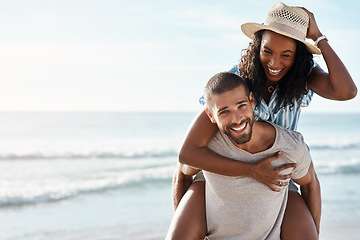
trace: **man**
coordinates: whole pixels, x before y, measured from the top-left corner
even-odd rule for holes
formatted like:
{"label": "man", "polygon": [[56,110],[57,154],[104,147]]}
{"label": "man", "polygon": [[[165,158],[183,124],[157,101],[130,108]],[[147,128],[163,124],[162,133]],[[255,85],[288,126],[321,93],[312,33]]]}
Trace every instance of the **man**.
{"label": "man", "polygon": [[[211,150],[226,157],[252,164],[268,156],[275,168],[287,164],[280,173],[287,177],[276,184],[280,191],[274,191],[265,185],[248,176],[231,177],[203,171],[206,181],[205,191],[206,201],[206,216],[201,202],[193,201],[196,207],[182,206],[181,202],[177,209],[166,239],[203,239],[206,234],[209,239],[280,239],[280,229],[286,205],[288,183],[290,176],[298,184],[305,187],[314,181],[314,176],[308,171],[312,164],[308,149],[300,133],[287,130],[277,125],[266,122],[254,121],[253,110],[255,106],[252,94],[248,89],[244,80],[232,73],[225,72],[217,74],[211,78],[205,88],[206,112],[212,122],[218,125],[219,131],[208,145]],[[184,174],[192,175],[200,170],[181,164],[180,169]],[[308,205],[313,198],[310,191],[305,197]],[[191,219],[183,219],[190,214],[181,214],[186,211],[191,211]],[[271,159],[273,155],[280,151],[281,155]],[[190,192],[187,197],[191,197],[191,187]],[[187,201],[189,205],[192,201]]]}

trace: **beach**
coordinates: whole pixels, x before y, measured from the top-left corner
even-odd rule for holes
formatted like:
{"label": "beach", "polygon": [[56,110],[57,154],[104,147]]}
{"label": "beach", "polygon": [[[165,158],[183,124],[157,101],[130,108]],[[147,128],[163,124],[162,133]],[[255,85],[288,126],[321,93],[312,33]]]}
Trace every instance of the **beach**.
{"label": "beach", "polygon": [[[171,113],[132,113],[20,112],[1,112],[0,119],[0,240],[32,240],[53,239],[57,240],[94,239],[157,240],[165,237],[173,212],[171,202],[171,183],[177,160],[178,152],[188,127],[196,113],[189,112]],[[304,113],[301,118],[298,129],[303,135],[309,147],[322,189],[322,219],[320,240],[348,239],[357,239],[360,232],[360,166],[360,114],[316,114]]]}

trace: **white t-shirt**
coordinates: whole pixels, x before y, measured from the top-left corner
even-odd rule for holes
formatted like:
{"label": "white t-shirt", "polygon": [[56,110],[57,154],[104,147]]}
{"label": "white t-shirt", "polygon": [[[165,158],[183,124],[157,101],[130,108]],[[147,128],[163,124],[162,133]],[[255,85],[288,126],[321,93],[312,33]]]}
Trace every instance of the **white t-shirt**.
{"label": "white t-shirt", "polygon": [[[208,239],[237,240],[255,240],[260,239],[275,240],[280,240],[281,225],[287,201],[288,191],[287,187],[283,187],[282,192],[276,192],[272,190],[267,186],[250,177],[231,177],[203,171],[206,181],[206,209],[208,233]],[[275,141],[272,147],[264,151],[253,154],[239,148],[235,146],[225,134],[218,132],[213,139],[209,142],[208,147],[215,152],[226,157],[245,162],[256,162],[266,157],[274,155],[278,150],[283,152],[280,158],[272,162],[273,166],[278,166],[288,163],[298,163],[297,167],[285,170],[280,174],[286,174],[293,173],[293,179],[298,179],[306,175],[311,162],[311,156],[301,134],[293,131],[287,130],[275,124],[271,123],[276,130],[276,136]]]}

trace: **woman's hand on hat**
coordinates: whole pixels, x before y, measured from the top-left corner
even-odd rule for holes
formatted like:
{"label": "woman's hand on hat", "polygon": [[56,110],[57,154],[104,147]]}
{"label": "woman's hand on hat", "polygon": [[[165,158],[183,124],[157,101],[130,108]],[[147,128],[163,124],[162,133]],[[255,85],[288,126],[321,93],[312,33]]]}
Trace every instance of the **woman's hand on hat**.
{"label": "woman's hand on hat", "polygon": [[319,29],[315,20],[314,14],[306,9],[307,8],[301,7],[309,16],[309,25],[306,37],[315,41],[319,38],[318,37],[322,36],[322,34]]}

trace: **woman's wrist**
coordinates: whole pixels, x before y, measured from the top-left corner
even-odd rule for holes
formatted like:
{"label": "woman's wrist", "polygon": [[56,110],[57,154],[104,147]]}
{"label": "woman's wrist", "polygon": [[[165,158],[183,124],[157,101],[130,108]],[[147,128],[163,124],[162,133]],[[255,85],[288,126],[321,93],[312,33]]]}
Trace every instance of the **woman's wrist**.
{"label": "woman's wrist", "polygon": [[254,178],[256,172],[255,170],[256,166],[255,164],[239,161],[238,160],[237,171],[237,176],[246,176]]}
{"label": "woman's wrist", "polygon": [[328,41],[327,37],[324,35],[322,35],[318,37],[314,42],[315,47],[319,48],[318,45],[320,42],[321,41],[325,40]]}
{"label": "woman's wrist", "polygon": [[320,37],[324,35],[319,31],[320,32],[318,32],[314,34],[310,37],[314,42]]}

